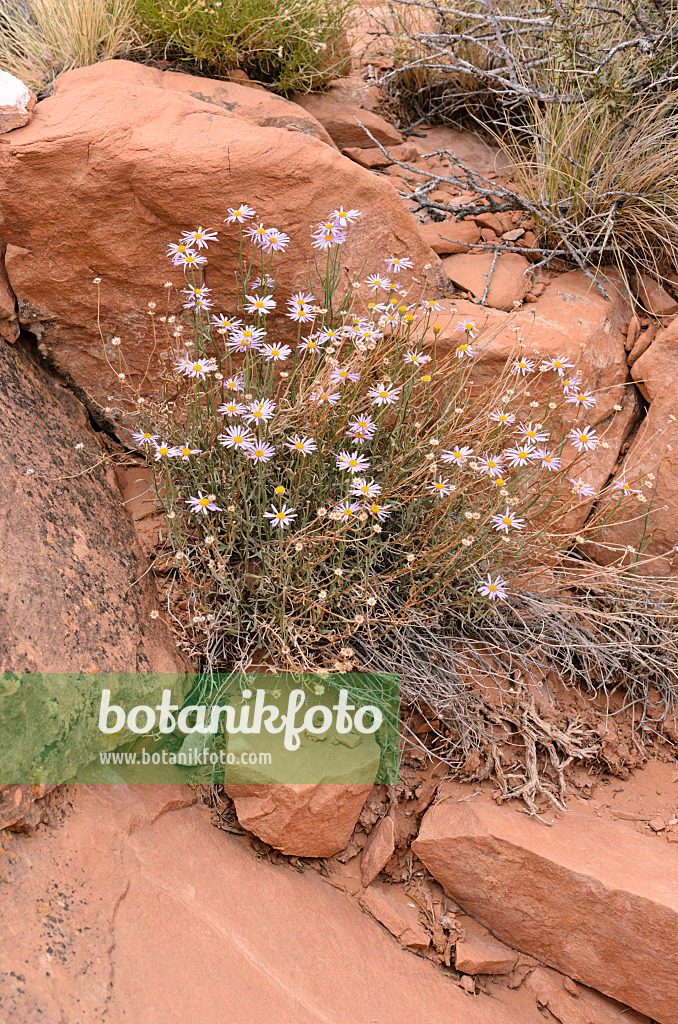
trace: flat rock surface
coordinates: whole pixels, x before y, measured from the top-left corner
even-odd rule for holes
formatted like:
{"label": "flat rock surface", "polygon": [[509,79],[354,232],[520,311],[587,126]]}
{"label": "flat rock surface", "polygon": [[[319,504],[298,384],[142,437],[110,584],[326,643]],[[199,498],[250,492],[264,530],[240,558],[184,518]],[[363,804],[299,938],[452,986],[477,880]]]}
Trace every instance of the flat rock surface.
{"label": "flat rock surface", "polygon": [[70,787],[62,820],[30,837],[10,836],[6,842],[0,886],[3,909],[3,933],[0,948],[0,1013],[13,1024],[130,1024],[186,1024],[187,1020],[228,1021],[238,1024],[510,1024],[535,1024],[542,1019],[533,1002],[517,1011],[506,1000],[506,993],[472,999],[436,968],[402,949],[384,930],[314,872],[302,873],[258,859],[242,841],[214,828],[188,787],[170,786]]}
{"label": "flat rock surface", "polygon": [[[501,254],[495,259],[491,252],[477,254],[463,253],[450,256],[444,260],[444,270],[448,277],[460,288],[481,300],[485,297],[488,306],[509,312],[515,302],[521,302],[530,289],[532,282],[529,262],[519,254]],[[451,238],[457,238],[452,232]]]}

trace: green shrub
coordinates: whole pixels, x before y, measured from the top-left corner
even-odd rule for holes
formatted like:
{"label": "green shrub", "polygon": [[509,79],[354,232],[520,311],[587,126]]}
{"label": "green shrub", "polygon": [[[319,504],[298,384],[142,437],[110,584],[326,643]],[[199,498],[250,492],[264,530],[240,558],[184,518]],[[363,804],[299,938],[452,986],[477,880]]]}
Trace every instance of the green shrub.
{"label": "green shrub", "polygon": [[283,94],[319,88],[346,70],[348,57],[345,24],[350,0],[211,0],[134,0],[138,34],[154,54],[189,62],[217,78],[238,67]]}

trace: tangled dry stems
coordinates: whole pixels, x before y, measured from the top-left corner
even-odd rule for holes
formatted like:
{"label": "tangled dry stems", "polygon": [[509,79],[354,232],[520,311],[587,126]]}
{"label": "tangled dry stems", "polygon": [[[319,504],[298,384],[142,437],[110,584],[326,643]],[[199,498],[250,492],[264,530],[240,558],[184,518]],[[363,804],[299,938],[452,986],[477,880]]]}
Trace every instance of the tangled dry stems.
{"label": "tangled dry stems", "polygon": [[[461,772],[479,780],[490,777],[498,784],[500,801],[521,798],[533,814],[544,801],[562,807],[566,793],[565,770],[575,762],[615,771],[624,767],[623,758],[609,762],[600,736],[618,720],[628,729],[640,757],[647,756],[648,745],[661,737],[661,724],[667,717],[674,720],[678,690],[678,602],[673,592],[639,575],[607,571],[574,563],[557,573],[546,593],[522,591],[508,602],[486,610],[478,609],[438,630],[414,621],[380,636],[373,631],[353,638],[352,643],[367,671],[399,673],[404,707],[419,713],[429,725],[425,738],[406,726],[407,740],[449,767],[453,774]],[[576,711],[563,707],[561,686],[587,698],[588,708]],[[467,768],[474,751],[482,756],[476,771]],[[544,698],[537,707],[535,692]]]}
{"label": "tangled dry stems", "polygon": [[672,0],[631,0],[541,3],[525,0],[390,0],[367,15],[372,24],[371,34],[382,40],[394,63],[380,79],[406,123],[453,120],[466,111],[487,113],[520,109],[527,100],[554,106],[576,106],[598,97],[619,108],[635,102],[641,94],[662,97],[675,88],[678,66],[674,53],[675,11]]}
{"label": "tangled dry stems", "polygon": [[[508,158],[514,195],[497,190],[489,197],[499,210],[527,210],[533,219],[538,237],[535,255],[550,260],[557,257],[593,272],[612,261],[624,272],[642,270],[660,278],[664,269],[678,264],[678,179],[675,171],[678,152],[677,68],[674,51],[676,16],[673,1],[533,4],[524,0],[482,0],[470,4],[439,0],[389,0],[390,15],[375,13],[375,34],[386,33],[394,64],[379,79],[389,95],[390,106],[412,130],[418,123],[454,121],[471,115],[477,124],[491,133]],[[474,184],[467,168],[457,165],[471,188]]]}

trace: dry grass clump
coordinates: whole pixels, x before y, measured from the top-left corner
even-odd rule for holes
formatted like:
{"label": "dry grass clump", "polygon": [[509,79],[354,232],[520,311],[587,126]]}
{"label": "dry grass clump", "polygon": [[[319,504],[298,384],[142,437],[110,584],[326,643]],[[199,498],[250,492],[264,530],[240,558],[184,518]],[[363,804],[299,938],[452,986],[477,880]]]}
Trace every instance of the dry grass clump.
{"label": "dry grass clump", "polygon": [[128,52],[133,42],[132,26],[133,0],[0,0],[0,67],[17,76],[39,94],[48,91],[59,74],[72,68],[91,65],[100,61],[122,56]]}
{"label": "dry grass clump", "polygon": [[665,262],[678,266],[678,94],[655,104],[645,100],[632,106],[620,117],[607,103],[599,101],[571,107],[530,103],[529,123],[522,131],[505,134],[502,141],[512,166],[512,174],[518,192],[537,207],[545,208],[552,216],[534,214],[541,243],[550,248],[558,246],[563,236],[558,223],[570,225],[569,241],[578,249],[591,251],[593,263],[614,262],[622,269],[631,262],[637,268],[657,275],[657,266]]}

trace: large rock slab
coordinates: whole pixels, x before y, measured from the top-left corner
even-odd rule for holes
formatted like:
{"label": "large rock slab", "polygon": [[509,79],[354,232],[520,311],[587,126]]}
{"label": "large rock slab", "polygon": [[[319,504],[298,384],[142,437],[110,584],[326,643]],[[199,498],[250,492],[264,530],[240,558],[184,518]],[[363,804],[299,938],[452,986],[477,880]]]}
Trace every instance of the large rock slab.
{"label": "large rock slab", "polygon": [[259,859],[238,838],[213,828],[189,787],[151,786],[69,787],[69,813],[49,830],[39,830],[34,837],[9,836],[0,881],[3,921],[0,949],[0,1007],[11,1024],[91,1024],[104,1020],[109,1024],[180,1024],[192,1020],[238,1024],[352,1024],[374,1021],[387,1024],[534,1024],[544,1021],[535,1006],[514,1009],[502,991],[473,1001],[437,968],[402,949],[384,929],[313,871],[303,873]]}
{"label": "large rock slab", "polygon": [[111,474],[104,467],[106,453],[88,422],[84,407],[20,347],[0,343],[0,375],[3,385],[0,397],[0,544],[4,553],[0,564],[0,671],[49,673],[86,672],[180,672],[186,669],[161,618],[150,617],[158,607],[157,596],[144,559]]}
{"label": "large rock slab", "polygon": [[[90,427],[83,406],[20,346],[0,342],[0,437],[0,547],[0,713],[0,780],[5,783],[60,782],[72,777],[98,753],[130,738],[130,733],[102,736],[98,730],[98,703],[104,685],[138,703],[156,704],[170,672],[175,692],[186,687],[185,665],[161,616],[154,585],[110,469],[104,468],[109,453]],[[0,826],[23,820],[9,807],[7,816],[0,807]],[[120,674],[101,683],[102,673]]]}
{"label": "large rock slab", "polygon": [[274,127],[298,131],[332,145],[332,139],[317,118],[294,102],[261,88],[256,89],[230,81],[218,80],[154,68],[132,61],[114,59],[69,71],[57,78],[54,93],[59,96],[81,90],[85,84],[100,83],[100,87],[116,92],[122,86],[152,88],[160,98],[175,93],[187,95],[203,103],[213,104],[232,117],[249,121],[262,127]]}
{"label": "large rock slab", "polygon": [[443,798],[427,812],[412,849],[448,893],[501,940],[664,1024],[678,1022],[678,850],[637,834],[616,823],[579,817],[572,811],[550,826],[485,798],[462,804],[443,791]]}
{"label": "large rock slab", "polygon": [[[189,227],[220,229],[223,241],[211,247],[207,280],[214,293],[216,311],[228,312],[234,296],[234,273],[238,260],[237,231],[222,224],[228,208],[248,202],[267,226],[276,226],[290,234],[294,246],[281,262],[277,290],[282,298],[308,285],[309,228],[342,204],[364,212],[341,253],[347,271],[359,271],[369,248],[370,266],[383,271],[387,255],[409,255],[419,269],[425,264],[439,266],[439,259],[419,237],[416,224],[389,183],[339,155],[334,147],[294,126],[293,116],[310,119],[310,115],[291,104],[290,128],[257,124],[243,98],[233,111],[214,102],[206,80],[181,75],[181,88],[166,87],[161,73],[148,75],[135,64],[133,74],[114,61],[95,73],[72,72],[62,77],[55,95],[39,103],[30,125],[0,139],[0,211],[7,248],[5,263],[10,284],[17,297],[19,319],[38,335],[40,345],[66,378],[75,382],[102,408],[110,407],[111,373],[98,332],[96,276],[101,278],[101,324],[105,340],[120,336],[132,386],[142,382],[154,348],[148,317],[149,300],[164,308],[167,296],[162,283],[169,278],[180,288],[184,277],[165,260],[166,245]],[[272,335],[291,330],[283,314],[270,319]],[[261,91],[230,85],[223,88],[242,90],[248,101],[257,102]],[[158,385],[153,371],[143,384],[149,391]]]}

